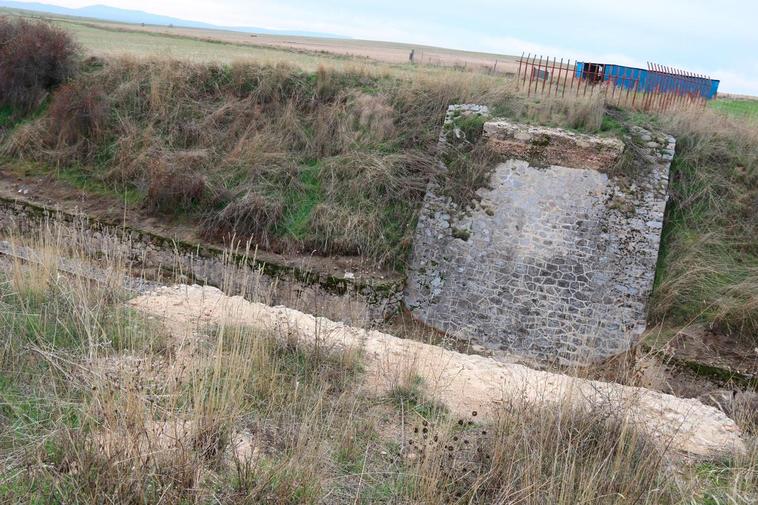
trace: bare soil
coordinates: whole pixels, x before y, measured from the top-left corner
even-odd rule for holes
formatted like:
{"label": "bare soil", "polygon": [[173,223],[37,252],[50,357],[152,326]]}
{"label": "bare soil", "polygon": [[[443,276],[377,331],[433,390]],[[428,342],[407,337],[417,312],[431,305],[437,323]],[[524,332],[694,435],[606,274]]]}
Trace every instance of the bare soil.
{"label": "bare soil", "polygon": [[663,352],[678,361],[696,362],[747,376],[758,377],[758,341],[750,342],[743,338],[738,338],[716,332],[700,325],[691,325],[676,332],[673,337],[664,342],[657,343]]}

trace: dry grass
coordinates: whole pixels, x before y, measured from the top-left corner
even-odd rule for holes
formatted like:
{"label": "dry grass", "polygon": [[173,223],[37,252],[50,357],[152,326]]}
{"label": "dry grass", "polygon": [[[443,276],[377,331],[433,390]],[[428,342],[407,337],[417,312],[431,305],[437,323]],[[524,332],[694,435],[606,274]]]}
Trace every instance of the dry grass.
{"label": "dry grass", "polygon": [[[90,58],[79,77],[56,93],[50,114],[18,129],[4,142],[3,153],[60,167],[76,166],[85,178],[143,195],[144,205],[158,214],[188,214],[204,223],[204,236],[218,240],[234,235],[251,237],[261,245],[276,252],[361,255],[378,265],[402,269],[425,183],[435,170],[434,152],[439,124],[448,104],[458,102],[485,102],[516,117],[538,119],[548,116],[557,123],[581,128],[575,109],[585,110],[585,105],[522,104],[507,81],[484,74],[408,66],[398,67],[328,61],[340,70],[300,62],[293,54],[280,52],[307,73],[287,64],[192,64],[175,61],[140,61],[126,57],[106,63]],[[202,154],[200,161],[187,163],[187,153]],[[470,182],[464,177],[459,187]]]}
{"label": "dry grass", "polygon": [[147,61],[127,58],[108,62],[91,61],[77,79],[54,94],[49,113],[15,128],[1,144],[4,154],[45,164],[53,174],[59,166],[119,193],[128,190],[144,207],[165,220],[196,221],[207,239],[218,241],[241,236],[272,252],[359,255],[377,266],[403,270],[411,242],[417,213],[429,177],[437,177],[444,191],[463,207],[475,200],[476,190],[487,184],[493,157],[474,143],[459,144],[445,154],[449,170],[438,175],[435,150],[442,117],[449,103],[474,102],[489,104],[495,114],[518,120],[613,134],[624,130],[623,120],[646,123],[671,131],[679,140],[671,181],[672,204],[667,215],[652,318],[682,324],[698,319],[728,332],[756,335],[756,194],[756,129],[753,123],[726,118],[709,110],[670,111],[657,119],[638,114],[606,113],[601,95],[527,98],[515,91],[511,82],[484,75],[452,71],[416,74],[412,81],[370,66],[337,70],[321,67],[311,74],[286,65],[231,64],[192,64],[175,61]]}
{"label": "dry grass", "polygon": [[677,137],[677,152],[672,166],[670,187],[671,201],[667,212],[652,315],[658,319],[683,324],[695,320],[703,320],[719,330],[755,339],[758,334],[758,202],[758,129],[754,123],[726,117],[708,109],[675,112],[660,118],[661,125]]}
{"label": "dry grass", "polygon": [[[52,167],[77,167],[84,177],[121,191],[125,189],[142,195],[143,206],[168,219],[182,213],[202,222],[204,236],[221,241],[233,235],[247,237],[275,252],[359,255],[381,266],[402,268],[427,180],[436,172],[435,151],[439,125],[449,103],[479,101],[522,119],[548,113],[554,121],[584,128],[586,113],[595,116],[596,102],[558,108],[552,103],[521,105],[508,82],[498,82],[487,76],[450,71],[445,75],[419,76],[412,82],[366,68],[338,71],[321,67],[313,74],[285,65],[232,64],[224,65],[123,59],[105,63],[92,60],[78,78],[57,91],[47,114],[13,132],[2,146],[6,155],[36,161]],[[457,172],[451,172],[459,187],[478,183]]]}
{"label": "dry grass", "polygon": [[[213,328],[182,338],[122,307],[125,294],[116,279],[130,269],[115,250],[106,261],[79,253],[75,243],[51,228],[34,238],[20,240],[40,252],[35,263],[4,262],[0,273],[0,428],[0,495],[5,503],[128,503],[193,502],[247,503],[678,503],[747,503],[756,498],[756,445],[751,437],[749,454],[708,462],[688,462],[670,458],[627,423],[620,405],[601,412],[518,402],[504,406],[496,423],[481,423],[474,412],[468,419],[451,418],[443,407],[426,399],[426,387],[412,374],[400,379],[388,397],[372,397],[361,390],[361,354],[302,345],[286,335],[259,334],[238,326]],[[114,273],[105,284],[67,275],[57,269],[58,260],[69,255]]]}

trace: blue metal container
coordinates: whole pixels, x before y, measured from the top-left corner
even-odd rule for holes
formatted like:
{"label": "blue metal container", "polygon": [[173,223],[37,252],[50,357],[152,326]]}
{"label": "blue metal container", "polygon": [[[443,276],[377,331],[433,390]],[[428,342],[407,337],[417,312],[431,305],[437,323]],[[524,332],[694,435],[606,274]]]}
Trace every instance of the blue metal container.
{"label": "blue metal container", "polygon": [[659,92],[694,95],[698,95],[710,100],[716,96],[720,81],[702,77],[682,75],[678,74],[612,64],[589,62],[576,62],[576,77],[580,79],[589,79],[595,81],[609,81],[617,86],[627,88],[634,91],[654,93]]}

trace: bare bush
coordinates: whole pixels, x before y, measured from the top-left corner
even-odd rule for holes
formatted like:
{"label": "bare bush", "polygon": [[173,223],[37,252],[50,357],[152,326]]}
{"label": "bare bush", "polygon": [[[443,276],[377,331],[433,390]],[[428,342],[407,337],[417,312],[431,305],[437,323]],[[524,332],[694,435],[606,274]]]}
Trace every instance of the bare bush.
{"label": "bare bush", "polygon": [[50,120],[51,134],[57,138],[57,144],[68,145],[73,145],[84,142],[96,144],[104,131],[109,110],[106,97],[102,89],[95,85],[86,87],[79,85],[65,84],[55,93],[48,112]]}
{"label": "bare bush", "polygon": [[70,78],[76,72],[78,48],[68,33],[47,23],[39,22],[30,22],[19,18],[1,17],[0,22],[0,105],[8,106],[24,114],[37,107],[50,91]]}

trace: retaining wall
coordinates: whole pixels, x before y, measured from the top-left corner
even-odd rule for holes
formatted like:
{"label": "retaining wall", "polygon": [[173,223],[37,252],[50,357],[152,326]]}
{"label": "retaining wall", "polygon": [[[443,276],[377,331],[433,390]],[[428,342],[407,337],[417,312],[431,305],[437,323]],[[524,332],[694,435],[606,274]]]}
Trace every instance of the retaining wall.
{"label": "retaining wall", "polygon": [[289,266],[283,266],[255,259],[254,251],[231,251],[208,245],[192,244],[132,228],[99,221],[22,201],[0,198],[0,234],[35,235],[43,225],[64,236],[63,243],[93,256],[120,256],[135,275],[144,275],[152,278],[161,277],[167,282],[191,282],[219,287],[229,294],[243,294],[248,299],[274,305],[284,305],[312,314],[361,325],[380,321],[398,309],[402,294],[402,281],[372,282],[337,277]]}

